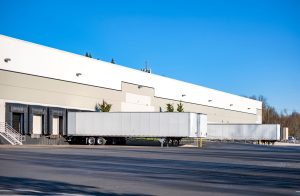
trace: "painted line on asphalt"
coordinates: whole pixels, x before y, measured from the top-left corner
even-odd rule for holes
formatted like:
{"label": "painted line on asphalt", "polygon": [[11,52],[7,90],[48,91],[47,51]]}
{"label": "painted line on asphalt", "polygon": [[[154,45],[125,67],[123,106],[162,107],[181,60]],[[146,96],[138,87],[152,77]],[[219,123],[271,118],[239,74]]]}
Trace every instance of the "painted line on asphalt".
{"label": "painted line on asphalt", "polygon": [[12,190],[0,190],[0,192],[10,192]]}
{"label": "painted line on asphalt", "polygon": [[14,189],[15,191],[26,192],[24,191],[28,192],[41,193],[41,191],[34,190],[28,189]]}
{"label": "painted line on asphalt", "polygon": [[[61,195],[72,196],[86,196],[86,194],[83,195],[83,194],[67,193],[57,193],[57,195]],[[88,196],[89,196],[89,195],[88,194]]]}

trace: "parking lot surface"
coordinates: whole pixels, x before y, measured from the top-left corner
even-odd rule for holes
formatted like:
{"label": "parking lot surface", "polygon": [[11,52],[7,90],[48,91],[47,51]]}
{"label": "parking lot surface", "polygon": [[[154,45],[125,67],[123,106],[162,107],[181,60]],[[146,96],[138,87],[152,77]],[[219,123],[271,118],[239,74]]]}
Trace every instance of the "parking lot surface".
{"label": "parking lot surface", "polygon": [[300,147],[282,147],[227,143],[209,142],[202,149],[190,148],[168,147],[170,148],[131,146],[16,146],[0,146],[0,195],[14,194],[27,195],[117,195],[123,196],[132,195],[178,195],[182,196],[193,195],[300,195]]}

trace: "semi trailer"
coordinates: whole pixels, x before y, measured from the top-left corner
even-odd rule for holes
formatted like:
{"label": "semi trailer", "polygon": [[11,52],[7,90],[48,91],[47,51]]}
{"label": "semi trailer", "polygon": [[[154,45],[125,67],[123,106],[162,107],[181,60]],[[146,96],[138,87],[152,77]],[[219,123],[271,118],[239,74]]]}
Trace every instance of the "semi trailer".
{"label": "semi trailer", "polygon": [[131,138],[135,137],[140,138],[160,138],[160,141],[169,142],[175,142],[179,145],[181,138],[205,138],[207,135],[207,117],[205,114],[182,112],[184,113],[174,112],[108,112],[70,112],[67,119],[68,129],[67,138],[70,143],[83,143],[91,145],[98,144],[98,145],[111,144],[126,144],[126,138]]}
{"label": "semi trailer", "polygon": [[207,139],[226,140],[242,140],[263,141],[272,142],[279,141],[280,139],[280,125],[278,124],[208,124],[207,126],[208,132]]}

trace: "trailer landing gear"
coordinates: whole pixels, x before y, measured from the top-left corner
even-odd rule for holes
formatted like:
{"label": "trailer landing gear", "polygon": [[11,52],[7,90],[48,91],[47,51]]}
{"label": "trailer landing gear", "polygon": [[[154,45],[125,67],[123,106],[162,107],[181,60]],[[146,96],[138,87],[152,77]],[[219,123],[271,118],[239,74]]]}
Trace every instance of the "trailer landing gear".
{"label": "trailer landing gear", "polygon": [[107,140],[106,144],[109,145],[126,145],[126,138],[124,137],[110,137],[112,138],[107,138]]}
{"label": "trailer landing gear", "polygon": [[179,146],[180,144],[180,142],[182,138],[163,138],[159,139],[160,144],[161,142],[161,147],[165,146],[164,145],[165,143],[168,148],[170,143],[172,146]]}

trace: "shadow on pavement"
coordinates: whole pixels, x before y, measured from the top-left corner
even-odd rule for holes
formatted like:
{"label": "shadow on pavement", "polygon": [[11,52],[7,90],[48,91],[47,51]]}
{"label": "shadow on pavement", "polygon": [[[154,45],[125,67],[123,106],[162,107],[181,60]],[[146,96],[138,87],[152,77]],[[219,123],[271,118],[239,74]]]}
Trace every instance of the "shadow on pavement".
{"label": "shadow on pavement", "polygon": [[45,180],[32,179],[28,178],[10,177],[0,176],[0,186],[1,194],[6,195],[55,195],[64,194],[68,195],[68,194],[91,195],[114,196],[136,196],[142,194],[120,194],[108,192],[98,191],[95,187],[82,185],[78,185],[60,182],[51,181]]}

